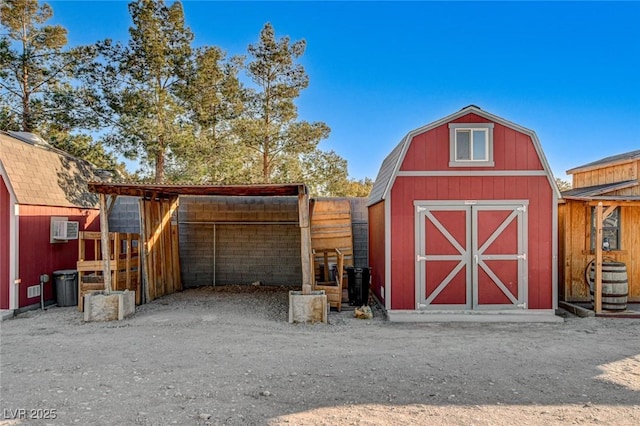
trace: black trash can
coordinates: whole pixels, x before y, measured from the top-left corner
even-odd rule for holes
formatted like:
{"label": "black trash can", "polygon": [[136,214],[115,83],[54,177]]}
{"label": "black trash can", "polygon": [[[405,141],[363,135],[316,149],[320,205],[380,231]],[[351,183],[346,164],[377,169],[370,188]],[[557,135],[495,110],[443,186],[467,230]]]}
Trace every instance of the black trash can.
{"label": "black trash can", "polygon": [[78,275],[77,270],[60,270],[53,272],[53,279],[55,283],[55,290],[57,305],[62,307],[69,306],[74,306],[78,304],[78,286],[77,281]]}
{"label": "black trash can", "polygon": [[348,292],[349,304],[352,306],[362,306],[368,304],[369,291],[370,275],[369,268],[364,268],[346,267],[348,279]]}

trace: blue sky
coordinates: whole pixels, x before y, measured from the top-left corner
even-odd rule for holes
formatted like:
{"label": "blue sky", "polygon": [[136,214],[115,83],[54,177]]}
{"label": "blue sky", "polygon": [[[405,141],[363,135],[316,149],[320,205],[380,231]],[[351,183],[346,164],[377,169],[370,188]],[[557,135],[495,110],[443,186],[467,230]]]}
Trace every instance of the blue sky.
{"label": "blue sky", "polygon": [[[228,2],[187,0],[183,2],[187,23],[195,34],[195,45],[217,45],[230,55],[245,54],[248,44],[255,43],[264,24],[271,21],[278,37],[288,36],[293,40],[305,39],[308,47],[301,61],[310,77],[310,83],[297,102],[301,119],[326,122],[332,129],[330,137],[321,142],[320,148],[334,150],[348,161],[351,177],[375,179],[382,160],[406,133],[472,104],[536,132],[555,176],[566,179],[564,171],[603,157],[640,149],[640,2],[413,2]],[[106,38],[127,41],[130,22],[126,1],[49,1],[54,10],[53,21],[68,28],[70,45],[91,43]]]}

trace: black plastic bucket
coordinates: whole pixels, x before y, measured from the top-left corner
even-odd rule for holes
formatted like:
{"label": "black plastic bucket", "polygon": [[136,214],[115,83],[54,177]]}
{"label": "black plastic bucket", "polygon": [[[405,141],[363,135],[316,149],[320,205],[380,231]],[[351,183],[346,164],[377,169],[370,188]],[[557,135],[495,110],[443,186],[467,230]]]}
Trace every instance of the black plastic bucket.
{"label": "black plastic bucket", "polygon": [[370,273],[369,268],[360,268],[348,267],[346,268],[348,279],[348,292],[349,304],[352,306],[362,306],[368,304],[369,293]]}

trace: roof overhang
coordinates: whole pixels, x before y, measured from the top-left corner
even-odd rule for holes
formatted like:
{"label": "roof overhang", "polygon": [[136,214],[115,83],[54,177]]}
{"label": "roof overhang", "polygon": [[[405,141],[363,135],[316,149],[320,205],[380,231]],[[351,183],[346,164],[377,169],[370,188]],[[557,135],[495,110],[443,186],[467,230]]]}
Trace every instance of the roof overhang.
{"label": "roof overhang", "polygon": [[141,197],[147,199],[170,199],[181,195],[194,196],[297,196],[303,194],[308,194],[308,190],[305,184],[301,183],[283,184],[225,185],[171,185],[149,184],[106,183],[96,182],[89,182],[88,187],[89,191],[100,194],[132,196]]}
{"label": "roof overhang", "polygon": [[580,172],[586,172],[600,169],[604,167],[609,167],[618,166],[638,161],[640,158],[640,150],[633,151],[608,157],[583,165],[567,170],[566,173],[570,175]]}
{"label": "roof overhang", "polygon": [[1,159],[0,160],[0,175],[3,179],[5,185],[8,191],[11,198],[12,202],[17,204],[18,202],[16,195],[11,182]]}
{"label": "roof overhang", "polygon": [[[572,189],[562,192],[561,194],[563,198],[574,199],[580,198],[581,199],[590,199],[596,197],[605,197],[607,198],[618,197],[614,195],[606,195],[615,191],[631,188],[640,185],[637,179],[623,181],[592,186]],[[630,196],[622,196],[627,198]]]}
{"label": "roof overhang", "polygon": [[596,196],[592,197],[576,196],[567,196],[562,198],[565,200],[569,200],[580,201],[588,203],[591,205],[596,205],[600,202],[606,204],[607,202],[622,205],[626,204],[631,205],[640,205],[640,196]]}

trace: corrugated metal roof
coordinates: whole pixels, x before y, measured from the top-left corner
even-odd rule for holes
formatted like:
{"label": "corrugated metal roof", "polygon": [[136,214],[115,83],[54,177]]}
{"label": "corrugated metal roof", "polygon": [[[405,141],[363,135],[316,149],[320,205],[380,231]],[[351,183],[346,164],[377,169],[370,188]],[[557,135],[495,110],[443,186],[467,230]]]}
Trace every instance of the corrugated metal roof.
{"label": "corrugated metal roof", "polygon": [[605,184],[587,187],[577,188],[564,191],[561,194],[563,198],[575,197],[584,198],[589,198],[604,195],[619,190],[639,185],[638,179],[634,179],[620,182]]}
{"label": "corrugated metal roof", "polygon": [[472,113],[530,136],[544,169],[547,174],[551,186],[556,193],[557,197],[561,197],[550,168],[536,134],[531,130],[499,117],[485,111],[474,105],[469,105],[454,113],[441,119],[409,132],[385,159],[382,164],[368,200],[367,205],[369,206],[383,200],[387,197],[392,184],[403,160],[409,145],[415,136],[425,132],[463,116]]}
{"label": "corrugated metal roof", "polygon": [[640,150],[636,150],[625,153],[607,157],[599,160],[576,167],[567,171],[566,174],[573,174],[585,170],[601,167],[607,165],[617,164],[629,162],[634,161],[640,159]]}
{"label": "corrugated metal roof", "polygon": [[[97,208],[98,196],[89,192],[87,186],[88,181],[101,180],[94,166],[88,162],[77,158],[41,143],[26,141],[24,137],[18,138],[4,132],[0,132],[0,164],[6,173],[12,192],[15,196],[18,204],[68,207]],[[42,140],[34,135],[33,141]]]}

